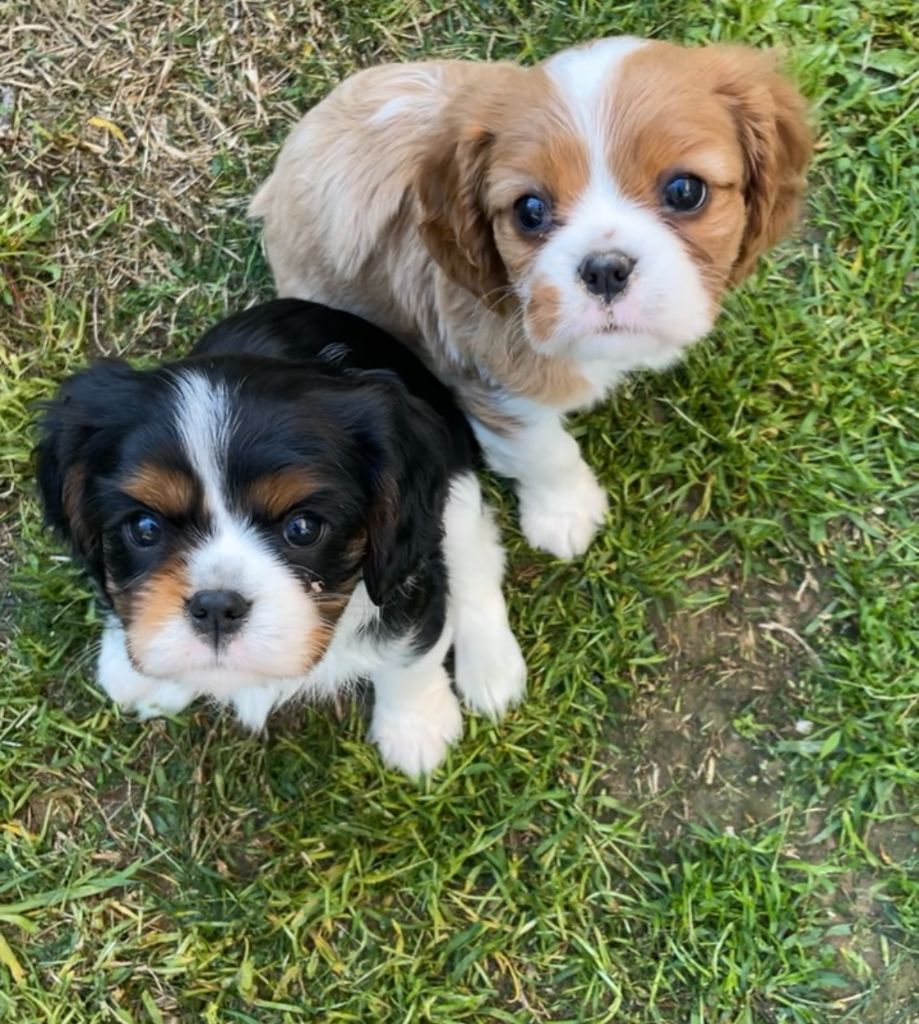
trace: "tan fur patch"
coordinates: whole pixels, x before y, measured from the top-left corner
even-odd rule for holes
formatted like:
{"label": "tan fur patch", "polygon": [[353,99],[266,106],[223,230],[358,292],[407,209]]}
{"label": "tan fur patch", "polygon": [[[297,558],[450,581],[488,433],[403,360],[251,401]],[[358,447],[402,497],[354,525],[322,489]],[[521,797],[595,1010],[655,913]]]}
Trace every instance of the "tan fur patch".
{"label": "tan fur patch", "polygon": [[[615,179],[627,196],[660,213],[682,240],[696,262],[715,300],[737,275],[738,265],[747,265],[787,228],[803,185],[802,177],[809,153],[803,100],[774,70],[773,56],[743,47],[719,46],[690,49],[655,41],[625,57],[611,97],[611,120],[608,157]],[[668,213],[661,205],[660,189],[669,176],[677,172],[691,173],[705,180],[709,193],[705,206],[695,214]]]}
{"label": "tan fur patch", "polygon": [[258,511],[268,520],[276,520],[300,503],[305,501],[322,487],[321,481],[307,469],[302,467],[293,467],[274,474],[267,474],[256,479],[247,490],[246,505]]}
{"label": "tan fur patch", "polygon": [[339,584],[335,591],[330,591],[319,585],[309,597],[315,605],[319,615],[319,623],[310,636],[300,671],[306,673],[323,657],[334,635],[337,624],[362,576],[362,565],[367,546],[367,532],[361,529],[349,542],[347,556],[357,567],[352,576]]}
{"label": "tan fur patch", "polygon": [[558,287],[544,282],[537,282],[534,286],[526,306],[524,317],[527,330],[531,338],[538,342],[545,342],[553,336],[557,329],[561,311],[562,297]]}
{"label": "tan fur patch", "polygon": [[184,615],[185,602],[190,595],[190,586],[185,565],[180,559],[175,559],[154,572],[134,592],[116,594],[113,599],[117,611],[125,625],[129,649],[133,657],[142,659],[144,653],[156,642],[159,632],[169,620]]}
{"label": "tan fur patch", "polygon": [[93,540],[88,526],[82,516],[82,503],[85,484],[86,468],[81,462],[68,471],[64,478],[62,489],[62,504],[72,534],[78,548],[85,552],[91,548]]}
{"label": "tan fur patch", "polygon": [[341,591],[330,595],[318,594],[313,598],[320,616],[320,622],[310,638],[308,658],[301,670],[305,673],[324,656],[333,637],[339,620],[346,607],[360,576],[359,572],[355,577],[344,585]]}
{"label": "tan fur patch", "polygon": [[524,234],[517,224],[514,208],[515,201],[527,194],[536,195],[549,203],[555,224],[563,223],[589,184],[589,156],[584,139],[570,122],[570,115],[550,78],[542,67],[526,70],[514,89],[490,100],[501,104],[492,115],[494,141],[490,150],[485,202],[498,251],[511,279],[518,280],[526,274],[547,235]]}
{"label": "tan fur patch", "polygon": [[178,517],[189,514],[192,510],[196,499],[196,488],[194,480],[188,474],[171,468],[149,463],[139,467],[131,477],[121,483],[121,490],[145,506],[168,516]]}
{"label": "tan fur patch", "polygon": [[309,599],[315,605],[320,621],[307,639],[299,670],[305,674],[323,657],[334,635],[337,624],[362,576],[362,569],[367,549],[368,533],[362,527],[349,540],[345,554],[346,564],[354,567],[352,575],[339,583],[333,592],[320,583],[315,584]]}
{"label": "tan fur patch", "polygon": [[542,239],[522,234],[514,222],[513,203],[524,194],[537,194],[549,200],[557,217],[563,218],[587,185],[589,157],[583,141],[568,122],[569,116],[544,68],[523,69],[509,65],[485,65],[481,76],[451,105],[441,131],[432,139],[428,155],[418,171],[418,188],[423,214],[419,229],[431,253],[451,279],[487,301],[489,307],[506,313],[505,291],[509,276],[517,279],[529,266]]}

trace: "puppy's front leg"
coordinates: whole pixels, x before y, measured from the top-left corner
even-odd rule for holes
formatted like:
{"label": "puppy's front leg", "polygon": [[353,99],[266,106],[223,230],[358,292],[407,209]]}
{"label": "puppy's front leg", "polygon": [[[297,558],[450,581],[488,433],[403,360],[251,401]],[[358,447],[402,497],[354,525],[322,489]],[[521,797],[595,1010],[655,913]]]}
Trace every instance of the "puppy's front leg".
{"label": "puppy's front leg", "polygon": [[491,468],[498,473],[516,480],[522,530],[529,543],[560,558],[569,559],[584,553],[605,516],[608,506],[607,497],[581,455],[576,441],[565,431],[561,415],[551,409],[528,402],[516,401],[505,410],[516,422],[505,431],[488,428],[473,419],[473,427]]}
{"label": "puppy's front leg", "polygon": [[419,658],[399,664],[380,669],[372,675],[375,700],[369,737],[377,746],[386,765],[398,769],[413,778],[429,774],[442,763],[448,748],[462,735],[462,721],[459,703],[451,688],[451,681],[442,663],[452,640],[452,630],[447,628],[435,646]]}
{"label": "puppy's front leg", "polygon": [[461,696],[474,709],[496,720],[511,705],[522,699],[525,691],[526,665],[510,626],[502,588],[505,557],[491,509],[483,501],[479,483],[473,473],[456,476],[452,484],[444,516],[444,551],[448,567],[450,599],[455,621],[455,681]]}

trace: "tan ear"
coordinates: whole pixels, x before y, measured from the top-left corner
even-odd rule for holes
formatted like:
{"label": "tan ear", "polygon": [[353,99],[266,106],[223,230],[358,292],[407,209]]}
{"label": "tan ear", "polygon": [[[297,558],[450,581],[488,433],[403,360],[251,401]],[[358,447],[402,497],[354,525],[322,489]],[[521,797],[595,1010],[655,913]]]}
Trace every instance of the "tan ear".
{"label": "tan ear", "polygon": [[746,162],[744,197],[746,208],[746,224],[739,254],[731,273],[732,282],[740,281],[751,272],[758,257],[778,241],[791,227],[797,215],[805,184],[804,176],[812,151],[812,135],[807,120],[807,103],[790,81],[776,71],[777,55],[773,52],[759,52],[739,47],[721,47],[718,91],[727,101],[735,121]]}
{"label": "tan ear", "polygon": [[431,254],[451,280],[483,299],[488,305],[496,308],[500,306],[508,280],[506,270],[495,243],[491,223],[482,204],[493,134],[480,124],[470,122],[462,125],[447,125],[445,132],[434,138],[427,157],[420,166],[416,186],[422,209],[421,235]]}

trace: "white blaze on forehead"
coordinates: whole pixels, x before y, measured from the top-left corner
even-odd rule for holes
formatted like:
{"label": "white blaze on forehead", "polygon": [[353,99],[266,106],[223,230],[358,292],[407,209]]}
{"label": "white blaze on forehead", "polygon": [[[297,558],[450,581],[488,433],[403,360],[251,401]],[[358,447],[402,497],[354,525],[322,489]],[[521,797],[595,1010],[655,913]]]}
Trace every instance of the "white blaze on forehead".
{"label": "white blaze on forehead", "polygon": [[599,40],[591,44],[565,51],[548,60],[545,67],[554,81],[574,123],[582,134],[589,153],[590,175],[587,187],[569,216],[567,224],[557,235],[539,261],[538,266],[556,280],[569,276],[588,252],[613,246],[614,228],[623,242],[623,221],[630,222],[639,218],[636,228],[639,234],[646,216],[631,202],[623,197],[608,165],[610,99],[616,78],[628,56],[648,44],[637,37],[623,36]]}
{"label": "white blaze on forehead", "polygon": [[550,59],[546,66],[586,144],[589,153],[590,171],[588,186],[569,218],[569,230],[560,232],[562,237],[557,255],[565,262],[575,259],[578,263],[590,250],[608,248],[613,242],[613,226],[619,226],[623,217],[632,219],[637,211],[636,205],[625,198],[611,173],[608,161],[611,103],[616,78],[629,55],[647,45],[647,41],[629,35],[600,40],[586,46],[568,50]]}
{"label": "white blaze on forehead", "polygon": [[603,117],[608,110],[609,89],[625,58],[646,45],[648,41],[628,36],[622,36],[599,40],[586,46],[566,50],[545,62],[545,68],[556,84],[576,124],[581,128],[590,146],[592,160],[602,159],[605,137]]}
{"label": "white blaze on forehead", "polygon": [[176,426],[185,452],[202,486],[206,510],[218,521],[227,516],[223,483],[226,455],[232,428],[232,414],[229,394],[225,384],[209,380],[205,375],[193,372],[184,372],[176,378],[177,406]]}
{"label": "white blaze on forehead", "polygon": [[263,580],[273,567],[289,576],[287,569],[259,536],[244,512],[233,514],[228,505],[226,480],[227,458],[233,423],[232,398],[226,385],[194,372],[187,372],[177,378],[177,427],[185,453],[202,487],[204,508],[209,520],[207,533],[188,557],[189,580],[193,589],[234,589],[250,600],[266,593]]}

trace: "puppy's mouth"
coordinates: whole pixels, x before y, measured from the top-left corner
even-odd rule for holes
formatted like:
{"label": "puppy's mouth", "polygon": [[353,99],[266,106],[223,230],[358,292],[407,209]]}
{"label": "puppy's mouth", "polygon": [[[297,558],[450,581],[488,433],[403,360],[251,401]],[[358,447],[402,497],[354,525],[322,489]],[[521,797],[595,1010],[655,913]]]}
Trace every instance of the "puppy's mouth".
{"label": "puppy's mouth", "polygon": [[653,331],[646,316],[637,316],[629,307],[628,297],[624,296],[612,303],[594,304],[585,318],[586,333],[596,336],[615,335],[644,336],[652,335]]}
{"label": "puppy's mouth", "polygon": [[[170,659],[169,668],[164,670],[156,663],[156,659],[139,654],[131,640],[131,633],[128,629],[126,648],[129,660],[133,668],[141,674],[155,678],[178,679],[186,674],[191,675],[204,672],[226,673],[231,674],[240,670],[239,658],[229,651],[229,643],[221,643],[217,646],[209,645],[199,641],[183,645],[183,649],[175,659]],[[247,666],[247,671],[253,675],[258,675]]]}
{"label": "puppy's mouth", "polygon": [[608,314],[604,327],[596,333],[605,334],[625,334],[633,336],[639,336],[648,335],[652,333],[647,326],[639,325],[625,321]]}

